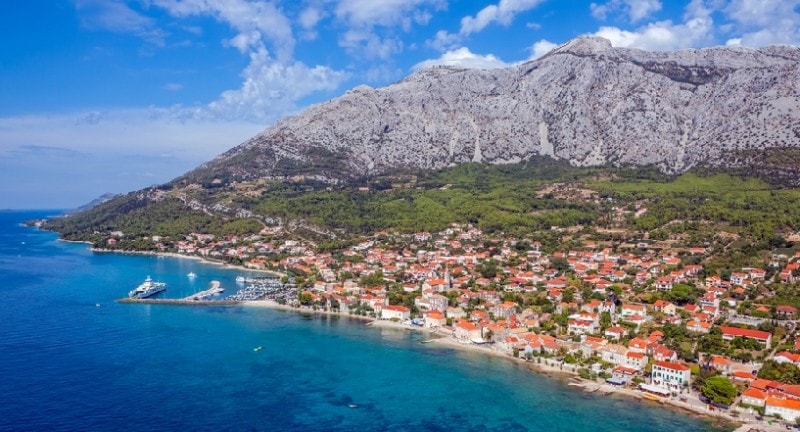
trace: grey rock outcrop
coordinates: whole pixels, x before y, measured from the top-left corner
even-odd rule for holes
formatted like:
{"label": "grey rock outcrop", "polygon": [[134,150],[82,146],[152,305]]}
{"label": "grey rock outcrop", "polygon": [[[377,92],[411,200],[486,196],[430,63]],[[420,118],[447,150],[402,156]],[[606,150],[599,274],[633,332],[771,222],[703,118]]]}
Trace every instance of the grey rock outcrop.
{"label": "grey rock outcrop", "polygon": [[775,147],[800,147],[800,47],[774,46],[758,49],[721,47],[673,52],[650,52],[612,47],[608,41],[598,38],[577,38],[557,48],[541,58],[505,69],[483,70],[436,67],[422,70],[385,88],[357,87],[330,101],[313,106],[296,116],[286,118],[252,139],[205,164],[185,177],[224,177],[241,180],[299,175],[334,182],[406,168],[436,169],[472,161],[497,164],[518,162],[535,155],[548,155],[581,166],[604,164],[656,165],[666,173],[680,173],[699,164],[724,164],[728,152]]}

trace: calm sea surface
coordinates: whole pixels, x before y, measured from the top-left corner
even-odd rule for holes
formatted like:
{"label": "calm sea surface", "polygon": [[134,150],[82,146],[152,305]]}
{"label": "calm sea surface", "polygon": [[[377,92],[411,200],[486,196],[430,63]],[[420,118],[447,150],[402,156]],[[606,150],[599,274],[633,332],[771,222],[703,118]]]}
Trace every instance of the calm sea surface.
{"label": "calm sea surface", "polygon": [[[721,431],[708,422],[647,403],[583,393],[552,379],[534,374],[507,360],[418,343],[423,336],[403,331],[374,328],[343,318],[312,317],[267,309],[236,307],[187,307],[115,304],[148,275],[169,285],[165,297],[176,298],[207,288],[211,280],[218,280],[232,292],[238,272],[190,260],[91,253],[86,245],[59,242],[54,234],[19,226],[20,221],[48,214],[41,212],[4,212],[0,214],[0,401],[0,430],[137,430],[154,430],[451,431]],[[185,275],[190,271],[199,275],[193,281]]]}

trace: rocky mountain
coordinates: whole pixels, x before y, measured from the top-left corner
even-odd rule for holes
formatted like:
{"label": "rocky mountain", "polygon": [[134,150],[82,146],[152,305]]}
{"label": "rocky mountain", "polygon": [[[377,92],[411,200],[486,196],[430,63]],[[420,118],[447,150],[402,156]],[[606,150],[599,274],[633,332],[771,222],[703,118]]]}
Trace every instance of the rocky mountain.
{"label": "rocky mountain", "polygon": [[673,52],[652,52],[612,47],[606,39],[578,37],[540,58],[507,69],[481,70],[441,67],[425,69],[385,88],[357,87],[340,97],[309,108],[297,116],[284,119],[257,136],[176,180],[176,184],[206,181],[248,180],[299,176],[333,183],[405,169],[436,169],[467,162],[499,164],[519,162],[536,155],[547,155],[578,166],[607,165],[653,165],[667,173],[679,173],[700,165],[741,166],[757,162],[756,154],[763,149],[800,147],[800,47],[774,46],[758,49],[721,47]]}
{"label": "rocky mountain", "polygon": [[112,193],[106,193],[89,202],[73,209],[68,210],[64,212],[63,216],[67,216],[87,211],[98,206],[116,198],[120,197],[120,195]]}

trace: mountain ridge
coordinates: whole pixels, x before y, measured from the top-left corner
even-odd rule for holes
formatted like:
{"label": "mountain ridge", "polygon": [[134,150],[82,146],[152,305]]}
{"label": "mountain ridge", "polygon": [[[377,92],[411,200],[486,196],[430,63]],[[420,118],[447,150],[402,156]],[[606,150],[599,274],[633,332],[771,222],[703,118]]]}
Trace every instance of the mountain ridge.
{"label": "mountain ridge", "polygon": [[298,176],[335,184],[403,169],[439,169],[467,162],[500,164],[521,162],[532,156],[544,155],[565,160],[576,166],[613,165],[655,165],[665,173],[677,174],[700,165],[727,166],[737,159],[739,150],[800,146],[800,48],[789,46],[774,46],[758,49],[718,47],[667,52],[654,52],[614,47],[602,38],[579,38],[567,42],[538,59],[504,69],[480,70],[443,66],[424,69],[382,89],[359,85],[335,99],[313,106],[298,115],[285,118],[258,135],[175,180],[184,183],[215,178],[240,182],[264,177],[287,179]]}

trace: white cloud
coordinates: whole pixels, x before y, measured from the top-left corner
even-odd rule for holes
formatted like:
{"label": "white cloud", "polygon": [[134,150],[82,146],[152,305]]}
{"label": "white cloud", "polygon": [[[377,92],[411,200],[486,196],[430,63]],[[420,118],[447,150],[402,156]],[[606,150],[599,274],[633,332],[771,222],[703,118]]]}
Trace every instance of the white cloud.
{"label": "white cloud", "polygon": [[626,14],[631,22],[636,22],[651,15],[653,13],[662,10],[662,4],[661,0],[610,0],[605,3],[590,3],[591,15],[600,20],[605,20],[608,14],[619,12]]}
{"label": "white cloud", "polygon": [[334,12],[337,18],[348,23],[354,27],[369,27],[380,26],[389,27],[402,24],[409,16],[415,17],[418,23],[425,24],[430,17],[425,10],[417,10],[421,7],[429,7],[437,10],[443,8],[447,2],[443,0],[339,0]]}
{"label": "white cloud", "polygon": [[295,44],[290,21],[274,3],[267,1],[225,0],[149,0],[152,4],[165,9],[175,16],[180,17],[210,15],[232,26],[239,33],[231,40],[231,44],[244,51],[248,49],[258,49],[263,42],[262,37],[272,42],[273,49],[278,59],[282,61],[291,59]]}
{"label": "white cloud", "polygon": [[505,26],[510,24],[516,15],[534,8],[540,4],[544,0],[502,0],[496,5],[490,5],[484,8],[474,16],[467,16],[461,19],[461,23],[460,34],[464,36],[481,31],[487,26],[495,22]]}
{"label": "white cloud", "polygon": [[403,44],[400,39],[390,37],[382,38],[372,31],[368,30],[351,29],[339,36],[339,46],[347,50],[354,55],[362,55],[367,58],[371,59],[376,58],[385,60],[398,53],[402,52],[403,48]]}
{"label": "white cloud", "polygon": [[559,45],[544,39],[533,44],[530,49],[531,53],[529,60],[536,59],[546,54]]}
{"label": "white cloud", "polygon": [[[482,9],[474,16],[466,16],[461,19],[459,32],[456,35],[445,30],[439,30],[432,39],[426,41],[425,45],[440,51],[453,51],[465,38],[471,34],[479,32],[489,25],[496,22],[504,26],[509,25],[517,14],[530,10],[541,4],[545,0],[500,0],[498,4],[486,6]],[[539,29],[541,25],[534,23],[528,23],[527,28]]]}
{"label": "white cloud", "polygon": [[81,24],[87,29],[111,31],[118,33],[132,33],[157,46],[164,46],[167,33],[156,26],[154,20],[135,11],[124,3],[119,1],[97,0],[75,0],[75,6],[80,15]]}
{"label": "white cloud", "polygon": [[403,51],[404,45],[401,39],[397,34],[398,30],[408,33],[414,24],[421,25],[426,25],[432,17],[431,11],[435,11],[446,7],[446,0],[338,0],[333,12],[337,20],[345,25],[347,30],[339,35],[339,46],[346,49],[350,55],[358,57],[362,56],[368,59],[377,59],[387,60],[392,56]]}
{"label": "white cloud", "polygon": [[324,12],[319,8],[315,6],[310,6],[303,10],[298,17],[298,22],[302,28],[307,29],[313,29],[317,24],[324,16]]}
{"label": "white cloud", "polygon": [[443,53],[439,58],[435,59],[426,60],[415,65],[412,69],[417,70],[434,66],[452,66],[471,69],[492,69],[508,67],[509,65],[492,54],[484,55],[475,54],[465,47]]}
{"label": "white cloud", "polygon": [[[173,118],[194,119],[245,119],[250,121],[271,122],[298,110],[298,103],[304,98],[321,91],[333,91],[349,78],[348,73],[320,65],[310,66],[294,59],[295,41],[290,21],[273,2],[262,0],[149,0],[152,5],[163,8],[175,17],[211,16],[227,24],[236,31],[236,35],[223,42],[248,56],[250,61],[242,73],[242,82],[239,88],[222,92],[217,100],[202,106],[185,107],[181,106],[153,110],[154,115],[161,115]],[[301,11],[298,20],[300,26],[310,31],[324,16],[324,11],[312,6]],[[378,52],[389,48],[369,46]],[[314,36],[307,32],[306,37]]]}
{"label": "white cloud", "polygon": [[[283,63],[274,61],[266,50],[262,48],[250,55],[250,63],[243,72],[243,83],[239,89],[224,91],[217,101],[213,102],[205,109],[217,118],[262,120],[270,122],[297,111],[297,101],[318,91],[332,91],[339,87],[350,76],[345,72],[337,71],[325,66],[309,67],[298,61]],[[194,115],[202,117],[205,113],[201,110]]]}
{"label": "white cloud", "polygon": [[800,0],[733,0],[721,10],[734,21],[738,35],[728,40],[727,45],[738,45],[758,47],[774,44],[787,44],[800,45],[800,14],[796,11],[800,5]]}
{"label": "white cloud", "polygon": [[318,23],[324,18],[326,14],[324,10],[317,6],[310,6],[302,10],[297,19],[298,23],[303,30],[300,34],[303,39],[308,40],[315,40],[319,35],[315,29]]}
{"label": "white cloud", "polygon": [[460,43],[461,39],[458,35],[452,34],[444,30],[440,30],[435,34],[434,38],[429,40],[424,43],[428,46],[436,50],[440,51],[444,51],[448,50],[453,49]]}
{"label": "white cloud", "polygon": [[668,20],[650,23],[633,31],[625,30],[615,27],[605,26],[590,35],[607,38],[613,46],[637,48],[646,50],[663,51],[703,46],[707,45],[713,41],[714,23],[711,15],[712,11],[704,6],[703,0],[694,0],[687,6],[683,23],[674,23]]}

